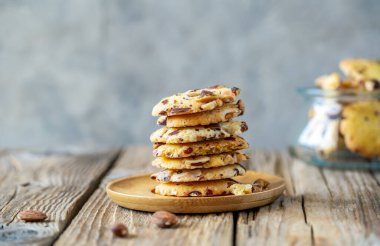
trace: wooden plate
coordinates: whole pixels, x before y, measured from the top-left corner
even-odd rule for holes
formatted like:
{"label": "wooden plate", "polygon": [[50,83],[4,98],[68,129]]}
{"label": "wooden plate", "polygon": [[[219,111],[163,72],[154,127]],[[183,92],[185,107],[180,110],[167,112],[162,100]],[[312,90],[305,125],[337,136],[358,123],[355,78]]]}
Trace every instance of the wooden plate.
{"label": "wooden plate", "polygon": [[157,182],[151,179],[149,174],[137,176],[126,177],[109,182],[106,188],[107,194],[112,201],[123,207],[136,210],[152,212],[163,210],[175,213],[207,213],[233,211],[248,209],[266,205],[271,203],[279,197],[283,192],[285,188],[285,183],[283,179],[277,176],[250,171],[246,171],[246,175],[234,178],[237,181],[243,183],[251,183],[260,178],[264,179],[270,182],[269,188],[265,191],[251,194],[241,195],[233,195],[209,197],[176,197],[156,195],[150,191],[157,185]]}

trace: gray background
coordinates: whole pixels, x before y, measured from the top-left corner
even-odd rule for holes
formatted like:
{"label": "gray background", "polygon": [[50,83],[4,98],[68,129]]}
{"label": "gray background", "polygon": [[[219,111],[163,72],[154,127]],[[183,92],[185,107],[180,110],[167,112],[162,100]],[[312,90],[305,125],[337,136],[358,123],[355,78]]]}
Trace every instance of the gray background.
{"label": "gray background", "polygon": [[155,128],[155,118],[150,116],[152,106],[162,97],[177,92],[218,83],[240,87],[247,106],[246,115],[242,118],[249,122],[250,130],[245,136],[254,147],[283,148],[294,141],[306,120],[307,103],[295,93],[295,87],[312,84],[316,76],[336,70],[340,59],[348,57],[380,57],[380,1],[329,0],[315,1],[293,0],[289,1],[195,0],[187,1],[67,0],[58,1],[44,0],[0,0],[0,147],[44,147],[57,148],[68,145],[97,146],[111,146],[121,144],[147,144],[149,135]]}

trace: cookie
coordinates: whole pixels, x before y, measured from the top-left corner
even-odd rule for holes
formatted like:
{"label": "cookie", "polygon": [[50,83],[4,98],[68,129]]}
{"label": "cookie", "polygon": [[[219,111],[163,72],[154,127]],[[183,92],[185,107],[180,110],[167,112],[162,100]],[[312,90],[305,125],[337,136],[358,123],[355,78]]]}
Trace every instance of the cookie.
{"label": "cookie", "polygon": [[176,115],[189,114],[206,111],[212,110],[223,105],[223,104],[228,103],[234,102],[240,91],[237,87],[227,88],[221,85],[217,85],[204,89],[189,90],[183,93],[179,93],[169,97],[163,98],[159,103],[155,105],[152,111],[152,116],[171,116]]}
{"label": "cookie", "polygon": [[345,80],[341,79],[340,75],[337,72],[322,76],[316,79],[315,83],[317,87],[321,88],[323,90],[337,90],[344,89],[342,90],[351,89],[358,90],[363,89],[369,91],[375,90],[377,85],[376,81],[371,80],[361,81],[356,80],[352,79]]}
{"label": "cookie", "polygon": [[244,131],[248,130],[248,125],[244,122],[222,122],[222,123],[205,126],[201,126],[181,128],[172,128],[164,127],[155,131],[150,137],[151,142],[158,143],[174,143],[172,144],[181,143],[186,143],[217,139],[221,139],[242,134]]}
{"label": "cookie", "polygon": [[342,71],[346,74],[346,76],[352,79],[357,81],[364,80],[370,80],[374,79],[375,80],[380,81],[380,61],[376,60],[358,59],[345,59],[347,60],[342,60],[340,63],[340,67]]}
{"label": "cookie", "polygon": [[213,196],[226,195],[231,194],[229,187],[238,182],[228,179],[219,180],[198,182],[176,183],[162,183],[155,187],[156,188],[152,191],[157,194],[167,196],[190,197]]}
{"label": "cookie", "polygon": [[337,73],[331,73],[333,74],[325,75],[324,75],[316,79],[315,84],[319,87],[324,90],[334,90],[339,89],[339,88],[341,85],[341,79],[339,74]]}
{"label": "cookie", "polygon": [[151,178],[156,180],[160,182],[186,182],[203,181],[216,180],[235,177],[236,176],[245,175],[245,168],[238,164],[232,164],[225,166],[204,169],[182,170],[170,170],[168,169],[151,175]]}
{"label": "cookie", "polygon": [[152,165],[159,168],[172,169],[178,170],[183,169],[209,168],[223,166],[232,164],[236,163],[240,163],[247,160],[248,156],[240,151],[236,151],[236,152],[205,156],[199,156],[184,158],[171,159],[163,157],[158,157],[152,161]]}
{"label": "cookie", "polygon": [[240,195],[249,194],[253,193],[252,188],[253,188],[252,184],[243,184],[238,183],[231,185],[229,188],[231,194],[236,195]]}
{"label": "cookie", "polygon": [[359,102],[353,103],[344,107],[342,115],[343,115],[343,119],[340,125],[340,130],[344,138],[345,144],[348,149],[365,157],[371,158],[372,157],[380,157],[380,101],[363,101]]}
{"label": "cookie", "polygon": [[194,156],[205,155],[209,155],[225,153],[248,148],[249,146],[247,142],[243,138],[239,137],[231,137],[225,139],[204,141],[202,142],[191,143],[177,144],[162,144],[156,143],[153,147],[153,155],[157,157],[178,158],[182,158]]}
{"label": "cookie", "polygon": [[163,125],[169,127],[185,127],[203,125],[207,125],[214,124],[222,122],[226,122],[230,120],[235,117],[242,115],[244,111],[245,106],[243,101],[239,100],[238,102],[226,104],[221,107],[214,109],[214,110],[197,113],[191,114],[171,116],[161,116],[157,121],[157,125]]}

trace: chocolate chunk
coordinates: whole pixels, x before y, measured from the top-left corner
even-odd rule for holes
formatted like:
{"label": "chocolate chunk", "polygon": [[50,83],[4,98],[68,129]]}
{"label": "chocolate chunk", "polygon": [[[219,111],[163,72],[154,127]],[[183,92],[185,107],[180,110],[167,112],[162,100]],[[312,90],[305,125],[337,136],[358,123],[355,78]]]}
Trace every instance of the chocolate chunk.
{"label": "chocolate chunk", "polygon": [[202,193],[198,191],[193,191],[189,193],[189,197],[190,196],[194,197],[201,196]]}
{"label": "chocolate chunk", "polygon": [[217,124],[212,124],[210,125],[204,126],[204,128],[216,130],[221,130],[220,126]]}
{"label": "chocolate chunk", "polygon": [[206,191],[206,196],[212,196],[213,195],[213,191],[212,190],[207,188]]}
{"label": "chocolate chunk", "polygon": [[168,134],[170,136],[175,135],[179,133],[179,130],[174,130],[174,131]]}
{"label": "chocolate chunk", "polygon": [[153,148],[156,149],[162,145],[164,145],[164,143],[157,143],[159,142],[153,144]]}
{"label": "chocolate chunk", "polygon": [[225,116],[226,121],[227,120],[231,119],[234,115],[234,113],[230,112],[231,113],[227,113]]}
{"label": "chocolate chunk", "polygon": [[195,167],[202,166],[203,166],[204,163],[203,162],[200,162],[196,163],[192,163],[189,165],[193,166],[197,166]]}
{"label": "chocolate chunk", "polygon": [[209,96],[214,95],[214,93],[210,91],[206,90],[202,90],[200,95],[203,97],[205,96]]}
{"label": "chocolate chunk", "polygon": [[168,103],[168,99],[166,99],[160,102],[165,105],[166,104]]}
{"label": "chocolate chunk", "polygon": [[234,94],[237,95],[240,93],[240,89],[236,87],[232,87],[231,89]]}
{"label": "chocolate chunk", "polygon": [[166,111],[163,110],[159,112],[159,115],[164,116],[167,114]]}
{"label": "chocolate chunk", "polygon": [[183,173],[183,170],[179,170],[178,169],[177,174],[179,174]]}
{"label": "chocolate chunk", "polygon": [[231,136],[231,137],[226,138],[223,140],[230,140],[232,141],[237,140],[235,138]]}
{"label": "chocolate chunk", "polygon": [[191,154],[193,151],[194,150],[190,147],[188,147],[185,151],[184,149],[184,153],[187,154]]}
{"label": "chocolate chunk", "polygon": [[197,143],[198,142],[206,140],[206,137],[202,136],[196,136]]}
{"label": "chocolate chunk", "polygon": [[172,108],[170,112],[172,114],[183,113],[187,112],[191,110],[191,108]]}
{"label": "chocolate chunk", "polygon": [[240,175],[239,169],[235,168],[234,169],[234,176],[236,176]]}
{"label": "chocolate chunk", "polygon": [[248,130],[248,126],[246,122],[241,122],[241,131],[244,132]]}
{"label": "chocolate chunk", "polygon": [[239,116],[244,114],[245,106],[244,102],[242,100],[238,100],[237,104],[239,109],[241,110],[241,114],[240,112]]}
{"label": "chocolate chunk", "polygon": [[163,125],[164,127],[167,123],[167,117],[163,117],[165,118],[161,119],[157,122],[158,124],[159,125]]}

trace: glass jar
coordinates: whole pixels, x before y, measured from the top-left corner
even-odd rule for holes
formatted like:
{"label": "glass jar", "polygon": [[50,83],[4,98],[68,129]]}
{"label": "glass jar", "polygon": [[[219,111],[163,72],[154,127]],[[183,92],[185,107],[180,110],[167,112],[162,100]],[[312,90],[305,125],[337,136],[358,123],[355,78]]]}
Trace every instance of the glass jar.
{"label": "glass jar", "polygon": [[294,150],[296,155],[307,162],[318,166],[338,168],[375,169],[380,169],[380,123],[379,119],[380,95],[380,91],[367,92],[348,89],[342,90],[324,90],[313,87],[301,88],[297,91],[302,95],[311,103],[311,107],[309,111],[309,121],[299,137],[297,146]]}

